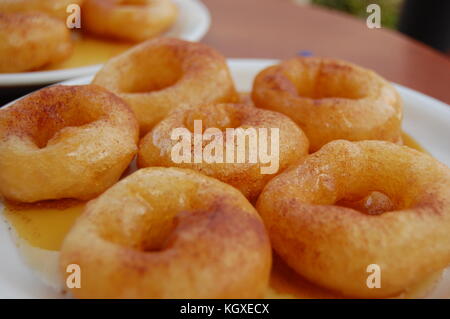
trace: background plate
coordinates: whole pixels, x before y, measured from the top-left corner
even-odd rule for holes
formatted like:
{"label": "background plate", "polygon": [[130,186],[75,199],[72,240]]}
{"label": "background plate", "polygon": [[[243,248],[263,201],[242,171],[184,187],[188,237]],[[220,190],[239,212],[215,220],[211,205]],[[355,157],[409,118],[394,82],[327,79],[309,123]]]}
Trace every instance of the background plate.
{"label": "background plate", "polygon": [[[428,152],[450,167],[450,140],[449,136],[450,120],[450,106],[430,97],[396,84],[404,102],[404,118],[403,127],[405,131],[423,146]],[[25,263],[19,254],[19,250],[14,243],[10,234],[7,223],[1,218],[0,225],[0,298],[58,298],[65,297],[58,292],[44,284]],[[250,92],[254,76],[262,69],[277,62],[273,60],[230,59],[229,65],[237,87],[239,91]],[[436,298],[450,298],[450,272],[446,271],[445,278],[428,297]],[[86,84],[90,82],[92,77],[85,77],[63,82],[63,84],[69,85]],[[48,253],[49,269],[53,269],[52,260],[56,260],[54,253]],[[0,202],[0,212],[2,207]]]}
{"label": "background plate", "polygon": [[[210,24],[210,13],[204,4],[199,0],[172,0],[179,8],[179,16],[173,27],[162,36],[174,37],[190,41],[199,41],[205,35],[209,28]],[[24,86],[43,85],[78,77],[89,75],[98,71],[101,65],[92,65],[90,66],[59,70],[16,73],[0,73],[0,87]]]}

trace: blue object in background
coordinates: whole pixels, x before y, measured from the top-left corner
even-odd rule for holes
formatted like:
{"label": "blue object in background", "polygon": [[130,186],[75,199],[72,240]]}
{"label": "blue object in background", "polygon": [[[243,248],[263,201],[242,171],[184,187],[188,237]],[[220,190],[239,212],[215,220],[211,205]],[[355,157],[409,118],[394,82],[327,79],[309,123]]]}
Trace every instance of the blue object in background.
{"label": "blue object in background", "polygon": [[306,50],[302,50],[298,52],[297,53],[298,56],[308,57],[313,56],[313,52],[311,51]]}

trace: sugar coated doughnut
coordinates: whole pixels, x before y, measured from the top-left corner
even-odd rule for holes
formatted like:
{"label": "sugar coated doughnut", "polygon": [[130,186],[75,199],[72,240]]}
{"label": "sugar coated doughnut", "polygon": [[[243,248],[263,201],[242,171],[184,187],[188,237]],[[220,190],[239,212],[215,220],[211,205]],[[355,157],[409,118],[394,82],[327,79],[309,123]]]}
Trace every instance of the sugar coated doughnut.
{"label": "sugar coated doughnut", "polygon": [[82,10],[83,24],[83,28],[89,32],[94,34],[100,36],[136,42],[140,42],[156,36],[165,31],[174,24],[178,15],[177,6],[170,0],[85,0]]}
{"label": "sugar coated doughnut", "polygon": [[[271,178],[307,154],[309,145],[306,137],[300,128],[286,116],[277,112],[259,109],[247,104],[206,104],[190,107],[184,107],[174,110],[141,140],[139,149],[138,162],[139,167],[156,166],[174,166],[194,169],[207,175],[214,177],[239,189],[248,198],[252,201],[256,199],[264,186]],[[189,150],[184,149],[176,150],[179,144],[184,142],[184,136],[173,136],[176,130],[183,130],[191,135],[189,143]],[[195,147],[194,134],[203,134],[204,139],[199,143],[199,150]],[[238,161],[238,154],[241,149],[243,157]],[[196,155],[200,155],[199,161]]]}
{"label": "sugar coated doughnut", "polygon": [[177,39],[163,38],[143,43],[117,57],[110,60],[97,74],[93,82],[104,87],[117,94],[130,104],[138,119],[142,134],[147,132],[173,109],[183,105],[193,105],[212,102],[235,102],[238,98],[225,58],[213,49],[199,43],[193,43]]}
{"label": "sugar coated doughnut", "polygon": [[[258,200],[257,208],[263,219],[275,250],[293,269],[312,282],[349,296],[362,297],[387,297],[394,296],[423,281],[431,275],[442,270],[450,264],[450,169],[428,155],[406,147],[383,141],[370,141],[352,142],[340,140],[329,143],[317,152],[305,158],[301,163],[278,176],[268,183]],[[363,201],[359,211],[345,203]],[[378,285],[375,277],[369,277],[376,272],[379,279]]]}
{"label": "sugar coated doughnut", "polygon": [[122,173],[127,167],[137,151],[138,127],[137,122],[127,104],[118,97],[95,85],[86,86],[55,86],[43,89],[27,96],[9,107],[0,110],[0,194],[10,200],[22,202],[33,202],[52,199],[73,198],[85,200],[95,197],[117,181]]}
{"label": "sugar coated doughnut", "polygon": [[61,61],[68,57],[72,51],[72,45],[69,30],[64,23],[56,19],[40,13],[16,13],[8,14],[0,13],[0,73],[8,73],[28,71],[38,69],[48,64]]}
{"label": "sugar coated doughnut", "polygon": [[393,86],[374,72],[344,61],[317,57],[303,58],[297,57],[267,68],[258,74],[254,81],[252,97],[256,106],[284,113],[294,120],[304,131],[310,142],[310,151],[316,151],[323,145],[333,140],[344,139],[353,141],[366,140],[384,140],[394,142],[401,142],[402,103],[398,93]]}
{"label": "sugar coated doughnut", "polygon": [[65,239],[61,250],[60,263],[62,276],[67,276],[67,265],[78,264],[81,270],[80,287],[71,290],[76,298],[252,298],[261,297],[267,287],[271,264],[271,248],[262,221],[254,208],[239,191],[224,183],[191,170],[175,168],[146,168],[137,171],[119,182],[93,201],[89,202],[84,213],[78,220]]}

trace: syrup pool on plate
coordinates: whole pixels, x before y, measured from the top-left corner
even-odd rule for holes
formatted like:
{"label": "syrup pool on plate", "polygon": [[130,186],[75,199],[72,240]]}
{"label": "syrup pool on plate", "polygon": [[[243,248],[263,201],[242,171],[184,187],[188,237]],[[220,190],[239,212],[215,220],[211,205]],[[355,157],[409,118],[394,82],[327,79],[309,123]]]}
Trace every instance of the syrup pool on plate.
{"label": "syrup pool on plate", "polygon": [[[28,264],[35,269],[42,279],[53,287],[60,287],[57,264],[60,248],[65,236],[75,222],[77,217],[81,215],[86,203],[73,200],[60,200],[43,202],[35,204],[20,204],[4,203],[4,216],[12,227],[13,237],[17,237],[16,243],[21,242],[19,249]],[[274,253],[274,261],[269,288],[265,297],[270,298],[344,298],[344,297],[310,283],[297,274],[291,269],[278,257]],[[413,287],[399,297],[404,298],[415,298],[422,297],[431,290],[440,278],[440,273],[432,276],[415,287]],[[425,151],[417,142],[406,134],[403,135],[404,144],[420,151]],[[123,174],[126,176],[132,170]]]}
{"label": "syrup pool on plate", "polygon": [[45,70],[57,70],[81,67],[104,63],[111,58],[125,51],[134,45],[130,43],[117,41],[94,37],[77,32],[73,34],[74,42],[74,49],[70,57],[61,62],[52,64],[46,67]]}
{"label": "syrup pool on plate", "polygon": [[24,240],[31,246],[47,250],[56,251],[60,250],[63,239],[74,223],[77,217],[82,213],[85,203],[76,201],[64,201],[45,202],[37,204],[21,204],[5,203],[4,214],[18,237]]}

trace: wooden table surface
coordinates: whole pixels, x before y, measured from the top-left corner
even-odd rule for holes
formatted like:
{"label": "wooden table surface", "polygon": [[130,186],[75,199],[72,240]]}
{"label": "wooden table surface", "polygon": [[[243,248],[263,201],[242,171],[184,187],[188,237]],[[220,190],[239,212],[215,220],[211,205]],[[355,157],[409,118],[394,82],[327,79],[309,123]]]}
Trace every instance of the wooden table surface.
{"label": "wooden table surface", "polygon": [[228,57],[241,58],[277,58],[282,59],[292,57],[300,51],[311,51],[314,55],[344,59],[374,70],[389,80],[409,87],[450,104],[450,58],[430,48],[395,31],[386,29],[368,29],[364,20],[360,20],[346,14],[319,7],[307,5],[298,6],[289,0],[203,0],[213,16],[210,30],[202,42],[211,45]]}

